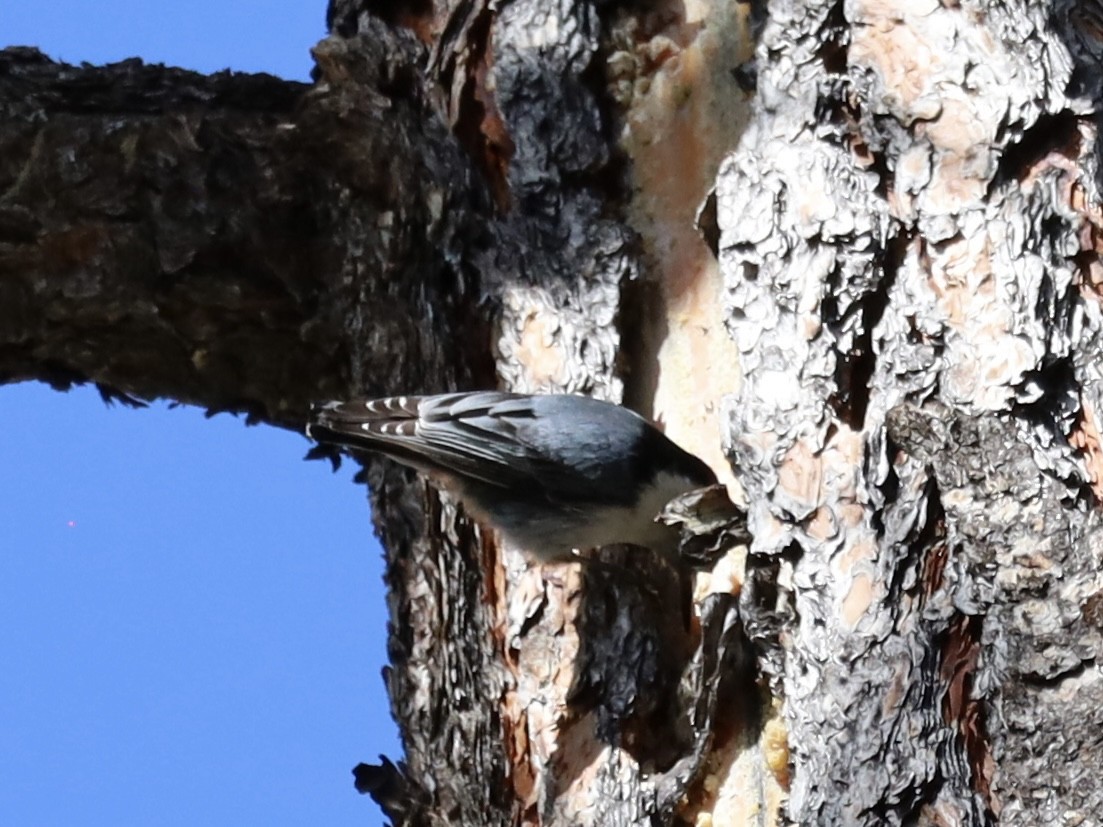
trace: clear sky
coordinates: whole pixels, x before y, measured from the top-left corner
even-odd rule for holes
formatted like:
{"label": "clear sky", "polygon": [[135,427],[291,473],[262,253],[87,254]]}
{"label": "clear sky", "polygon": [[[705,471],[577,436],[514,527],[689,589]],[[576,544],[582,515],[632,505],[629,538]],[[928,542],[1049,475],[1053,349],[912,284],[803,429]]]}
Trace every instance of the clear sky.
{"label": "clear sky", "polygon": [[[327,463],[300,461],[310,445],[302,436],[221,415],[207,421],[199,410],[158,405],[149,410],[108,409],[90,386],[63,395],[35,382],[0,387],[0,780],[0,824],[27,827],[112,825],[366,825],[383,821],[373,803],[353,790],[351,768],[360,761],[401,754],[379,671],[385,661],[385,609],[380,552],[372,534],[364,487],[351,484],[352,464],[333,475]],[[325,2],[53,0],[49,4],[5,2],[0,19],[0,45],[34,45],[58,60],[99,63],[133,57],[204,71],[262,71],[305,82],[311,67],[309,48],[324,35]]]}

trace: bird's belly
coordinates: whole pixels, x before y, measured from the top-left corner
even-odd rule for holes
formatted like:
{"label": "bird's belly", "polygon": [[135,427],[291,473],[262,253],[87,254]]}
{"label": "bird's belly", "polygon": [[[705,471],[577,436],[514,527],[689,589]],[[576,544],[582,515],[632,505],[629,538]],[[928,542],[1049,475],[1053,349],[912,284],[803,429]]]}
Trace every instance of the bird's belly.
{"label": "bird's belly", "polygon": [[583,550],[621,543],[628,543],[662,550],[670,541],[670,528],[641,517],[633,508],[608,507],[564,512],[536,517],[520,515],[511,509],[487,515],[486,522],[497,526],[507,542],[544,560],[569,558],[574,550]]}

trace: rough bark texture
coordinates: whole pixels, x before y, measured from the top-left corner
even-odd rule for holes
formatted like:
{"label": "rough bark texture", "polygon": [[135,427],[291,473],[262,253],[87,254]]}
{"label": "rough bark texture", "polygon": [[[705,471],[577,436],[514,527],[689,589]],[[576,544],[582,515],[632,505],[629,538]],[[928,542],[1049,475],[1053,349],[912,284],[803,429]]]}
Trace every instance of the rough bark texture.
{"label": "rough bark texture", "polygon": [[0,372],[7,379],[93,380],[145,398],[165,396],[218,409],[245,410],[267,421],[297,426],[310,399],[399,386],[441,387],[454,381],[453,349],[459,336],[481,335],[467,323],[475,301],[474,274],[456,263],[478,235],[479,189],[444,127],[431,116],[415,61],[420,50],[411,38],[378,25],[374,37],[324,40],[316,49],[320,78],[313,88],[268,77],[223,73],[208,77],[133,61],[100,68],[63,67],[30,50],[4,52],[0,70]]}
{"label": "rough bark texture", "polygon": [[745,494],[754,538],[746,555],[715,513],[700,547],[719,559],[693,583],[663,562],[611,548],[602,566],[539,569],[470,526],[450,503],[391,465],[368,467],[376,519],[388,552],[392,663],[385,676],[407,749],[404,762],[357,767],[356,784],[403,824],[1092,824],[1102,810],[1103,556],[1096,505],[1103,491],[1100,191],[1096,139],[1103,13],[1095,2],[814,2],[647,4],[511,2],[332,2],[313,86],[231,74],[208,77],[131,62],[100,68],[59,66],[28,50],[0,52],[0,377],[94,382],[136,398],[166,396],[295,428],[313,398],[481,386],[589,392],[652,412]]}
{"label": "rough bark texture", "polygon": [[1090,489],[1098,407],[1099,303],[1092,282],[1098,209],[1094,115],[1099,89],[1082,84],[1096,60],[1065,41],[1072,28],[1046,3],[775,3],[761,39],[757,112],[746,138],[718,175],[721,263],[729,293],[730,329],[742,352],[746,382],[729,407],[732,453],[748,489],[756,554],[778,557],[792,596],[783,650],[773,666],[784,699],[794,771],[787,812],[796,822],[834,824],[1077,823],[1100,813],[1100,784],[1075,782],[1103,759],[1099,738],[1099,628],[1090,618],[1101,594]]}

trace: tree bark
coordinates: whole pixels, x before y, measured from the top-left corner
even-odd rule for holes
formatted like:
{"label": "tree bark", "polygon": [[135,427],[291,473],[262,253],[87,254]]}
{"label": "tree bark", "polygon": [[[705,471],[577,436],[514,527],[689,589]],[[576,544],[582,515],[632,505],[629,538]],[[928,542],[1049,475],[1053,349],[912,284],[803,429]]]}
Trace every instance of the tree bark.
{"label": "tree bark", "polygon": [[452,352],[456,335],[480,335],[468,322],[474,278],[448,263],[480,234],[474,221],[482,191],[445,129],[431,116],[415,63],[420,50],[407,35],[387,34],[378,38],[328,39],[316,48],[319,78],[313,87],[269,77],[222,73],[210,77],[131,61],[100,68],[60,66],[32,50],[8,50],[0,67],[0,154],[4,195],[0,201],[0,374],[9,379],[44,378],[59,383],[92,380],[146,398],[164,396],[217,409],[243,410],[266,421],[300,428],[309,400],[402,383],[454,381],[455,362],[431,351]]}
{"label": "tree bark", "polygon": [[1096,546],[1099,307],[1094,277],[1099,202],[1094,119],[1099,90],[1083,81],[1098,74],[1099,43],[1080,39],[1086,10],[1040,3],[882,4],[774,3],[759,47],[758,116],[717,179],[722,267],[729,292],[731,330],[741,346],[746,382],[728,407],[734,454],[750,499],[755,553],[783,555],[784,581],[793,583],[788,636],[773,672],[783,695],[794,770],[787,815],[799,823],[1082,823],[1103,813],[1099,782],[1075,783],[1099,763],[1100,630],[1093,607],[1101,595]]}
{"label": "tree bark", "polygon": [[61,66],[25,49],[0,52],[0,377],[92,382],[137,400],[165,396],[299,428],[311,399],[476,387],[585,392],[630,404],[660,419],[674,438],[710,461],[750,513],[750,549],[720,531],[719,561],[690,583],[662,561],[606,549],[606,565],[537,568],[466,521],[452,502],[385,462],[367,466],[377,524],[387,549],[391,615],[388,687],[407,750],[403,762],[358,766],[355,780],[401,824],[1091,824],[1103,810],[1103,574],[1099,521],[1102,330],[1097,125],[1103,14],[1094,3],[795,2],[628,5],[518,1],[500,4],[332,2],[313,86],[229,73],[209,77],[132,62],[101,68]]}

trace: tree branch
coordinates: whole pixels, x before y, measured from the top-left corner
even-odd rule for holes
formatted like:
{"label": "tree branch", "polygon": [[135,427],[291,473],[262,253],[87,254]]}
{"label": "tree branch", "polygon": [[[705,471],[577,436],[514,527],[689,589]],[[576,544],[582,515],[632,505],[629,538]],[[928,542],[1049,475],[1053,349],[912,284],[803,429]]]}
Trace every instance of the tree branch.
{"label": "tree branch", "polygon": [[40,378],[61,386],[90,379],[140,398],[169,397],[215,409],[243,410],[277,424],[298,424],[309,400],[365,390],[444,386],[455,365],[454,333],[470,313],[460,248],[473,240],[473,219],[486,203],[446,130],[428,108],[418,67],[423,51],[409,36],[380,27],[370,38],[326,39],[316,49],[318,82],[312,87],[263,75],[220,73],[209,77],[132,60],[103,67],[73,67],[51,61],[33,49],[0,51],[0,379]]}

